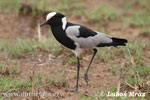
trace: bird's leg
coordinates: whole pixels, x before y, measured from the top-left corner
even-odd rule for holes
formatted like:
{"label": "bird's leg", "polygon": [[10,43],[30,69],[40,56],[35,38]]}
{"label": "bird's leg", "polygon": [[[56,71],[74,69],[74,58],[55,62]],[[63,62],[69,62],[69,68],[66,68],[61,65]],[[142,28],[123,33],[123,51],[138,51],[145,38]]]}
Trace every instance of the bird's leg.
{"label": "bird's leg", "polygon": [[77,76],[76,87],[73,91],[72,89],[71,92],[78,92],[78,84],[79,76],[80,64],[79,57],[77,57]]}
{"label": "bird's leg", "polygon": [[88,71],[95,56],[97,52],[97,49],[93,49],[94,53],[91,59],[87,69],[84,75],[84,78],[88,86],[88,80],[89,82],[88,75]]}

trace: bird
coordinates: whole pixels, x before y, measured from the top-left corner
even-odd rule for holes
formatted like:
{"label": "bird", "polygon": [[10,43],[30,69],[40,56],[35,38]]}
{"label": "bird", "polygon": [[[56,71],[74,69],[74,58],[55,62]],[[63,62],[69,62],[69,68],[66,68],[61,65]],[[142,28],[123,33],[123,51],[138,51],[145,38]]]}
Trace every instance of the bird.
{"label": "bird", "polygon": [[84,49],[89,48],[87,49],[92,49],[94,52],[87,68],[84,74],[84,78],[87,85],[88,85],[89,81],[88,74],[89,69],[94,58],[97,52],[97,48],[100,47],[106,47],[115,46],[113,47],[122,46],[126,46],[126,43],[129,42],[125,39],[113,37],[107,35],[101,32],[98,32],[89,28],[86,27],[79,24],[75,24],[67,21],[66,17],[64,14],[57,12],[51,12],[47,14],[46,19],[43,23],[40,24],[40,28],[41,27],[47,24],[48,25],[50,26],[52,33],[58,42],[64,46],[72,50],[72,51],[75,55],[77,60],[77,75],[75,89],[69,91],[72,92],[78,92],[79,82],[80,61],[80,55],[83,51]]}

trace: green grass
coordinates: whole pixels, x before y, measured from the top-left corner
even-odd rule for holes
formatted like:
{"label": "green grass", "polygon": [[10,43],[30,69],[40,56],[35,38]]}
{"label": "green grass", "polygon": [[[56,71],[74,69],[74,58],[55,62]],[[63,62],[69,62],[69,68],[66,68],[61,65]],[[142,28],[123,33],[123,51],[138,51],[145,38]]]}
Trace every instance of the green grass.
{"label": "green grass", "polygon": [[[12,77],[15,77],[19,72],[20,71],[18,67],[19,62],[14,62],[15,63],[9,66],[2,64],[0,64],[0,74]],[[10,61],[12,62],[14,61]]]}
{"label": "green grass", "polygon": [[[141,43],[137,42],[133,42],[135,43],[128,43],[127,46],[127,50],[125,51],[128,51],[124,53],[125,58],[129,60],[129,61],[134,60],[134,62],[138,64],[142,64],[143,56],[143,50],[145,47],[145,45]],[[128,52],[128,53],[127,54],[127,52]]]}
{"label": "green grass", "polygon": [[148,48],[150,48],[150,40],[147,45]]}
{"label": "green grass", "polygon": [[[1,8],[2,12],[6,13],[17,12],[19,11],[19,8],[21,3],[28,4],[33,6],[33,8],[37,8],[33,10],[32,14],[35,15],[35,13],[38,13],[38,14],[41,13],[41,10],[45,10],[45,11],[49,10],[50,7],[49,6],[47,2],[48,1],[42,0],[35,0],[37,1],[33,0],[28,1],[28,3],[23,1],[24,0],[1,0],[0,3],[0,10]],[[36,12],[35,11],[36,9]]]}
{"label": "green grass", "polygon": [[[60,82],[63,86],[64,85],[66,81],[64,79],[62,82],[62,76],[59,81],[59,79],[51,78],[53,77],[43,78],[43,74],[44,75],[46,74],[43,72],[34,72],[34,75],[32,72],[29,77],[30,78],[24,79],[24,78],[22,79],[21,77],[21,79],[17,77],[5,76],[0,74],[0,92],[2,93],[11,92],[9,93],[13,92],[17,92],[19,93],[21,91],[31,92],[32,90],[37,91],[37,90],[41,85],[42,87],[45,86],[43,87],[47,86],[45,87],[49,86],[49,83],[55,84],[55,85],[59,83],[60,85]],[[9,97],[0,97],[0,99],[5,98],[5,99]],[[43,86],[43,81],[44,83],[46,80],[46,84],[45,82],[44,85]]]}
{"label": "green grass", "polygon": [[89,22],[99,23],[101,21],[105,21],[112,20],[116,19],[118,15],[116,11],[111,8],[109,7],[111,6],[109,6],[105,4],[106,5],[103,5],[97,8],[87,11],[86,12]]}
{"label": "green grass", "polygon": [[138,9],[136,10],[143,9],[148,9],[149,5],[149,1],[147,0],[131,0],[133,1],[127,0],[122,0],[121,2],[124,4],[121,9],[124,8],[122,9],[128,10],[126,9],[130,10],[134,8]]}
{"label": "green grass", "polygon": [[7,91],[11,92],[15,91],[19,91],[19,89],[24,87],[25,88],[29,87],[30,86],[31,88],[31,84],[28,80],[22,79],[24,80],[19,80],[15,77],[12,77],[0,75],[0,92],[5,92],[3,91],[7,92],[5,91],[9,92]]}
{"label": "green grass", "polygon": [[[25,79],[23,79],[21,80],[15,77],[6,76],[0,75],[0,92],[3,93],[16,92],[24,90],[24,91],[28,91],[29,89],[27,88],[31,88],[32,83],[29,81]],[[0,100],[4,100],[4,98],[7,99],[9,98],[4,96],[0,96]],[[10,99],[11,97],[12,96],[9,97]],[[2,95],[1,93],[0,95]]]}
{"label": "green grass", "polygon": [[55,83],[53,84],[58,83],[58,80],[57,79],[52,77],[48,77],[47,82],[48,83]]}
{"label": "green grass", "polygon": [[0,10],[2,10],[2,12],[8,13],[15,12],[13,11],[18,12],[19,8],[19,3],[20,5],[21,0],[0,0]]}
{"label": "green grass", "polygon": [[137,5],[141,8],[148,8],[150,2],[147,0],[134,0],[133,3],[133,4]]}
{"label": "green grass", "polygon": [[58,2],[59,1],[57,1],[54,3],[58,5],[53,9],[52,10],[59,12],[65,13],[69,12],[70,6],[69,6],[72,1],[73,0],[68,1],[70,0],[62,0]]}
{"label": "green grass", "polygon": [[150,29],[146,28],[145,28],[141,30],[140,35],[142,36],[149,37],[150,35]]}
{"label": "green grass", "polygon": [[[20,88],[26,88],[32,85],[31,84],[28,80],[25,79],[21,80],[17,78],[17,74],[19,73],[18,62],[14,62],[16,63],[13,65],[11,65],[6,67],[6,65],[2,64],[0,64],[0,92],[7,92],[5,91],[9,92],[8,91],[10,92],[15,91],[19,91]],[[5,72],[6,71],[8,72]]]}
{"label": "green grass", "polygon": [[131,1],[127,0],[123,0],[121,1],[124,5],[123,4],[121,8],[120,6],[120,10],[122,14],[122,20],[127,24],[132,27],[137,27],[141,29],[146,26],[147,27],[149,27],[150,23],[150,17],[149,10],[150,12],[149,3],[150,3],[149,0],[133,0]]}
{"label": "green grass", "polygon": [[53,37],[44,38],[44,37],[42,38],[44,42],[40,42],[35,40],[23,39],[17,39],[16,41],[10,42],[1,41],[0,44],[0,51],[2,51],[2,50],[8,53],[10,56],[15,57],[20,57],[24,56],[28,53],[36,49],[37,48],[42,48],[40,49],[48,51],[57,56],[58,55],[62,52],[62,48],[61,50],[60,45]]}
{"label": "green grass", "polygon": [[150,25],[150,15],[148,11],[139,11],[135,12],[132,12],[131,16],[127,17],[125,17],[124,21],[125,19],[125,23],[126,22],[132,26],[141,27]]}
{"label": "green grass", "polygon": [[137,65],[135,66],[128,66],[127,70],[126,68],[128,74],[127,75],[126,80],[129,84],[133,86],[138,85],[146,81],[147,80],[148,80],[149,75],[150,77],[150,66],[143,66]]}
{"label": "green grass", "polygon": [[134,83],[134,85],[138,83],[142,83],[145,79],[142,79],[150,74],[147,74],[150,72],[149,67],[148,65],[147,67],[147,64],[144,59],[143,53],[144,53],[143,49],[147,47],[146,46],[145,43],[143,46],[143,43],[135,42],[133,43],[129,43],[127,44],[127,48],[124,49],[124,57],[129,61],[125,63],[127,64],[126,65],[125,70],[127,71],[125,71],[127,75],[125,76],[127,81],[130,82],[128,83],[133,85]]}
{"label": "green grass", "polygon": [[67,51],[70,55],[64,58],[63,60],[63,64],[68,64],[73,65],[77,64],[77,59],[71,51],[72,50],[66,49]]}
{"label": "green grass", "polygon": [[[42,81],[42,72],[35,72],[35,74],[33,78],[33,83],[34,87],[37,87]],[[32,75],[29,76],[32,77]]]}
{"label": "green grass", "polygon": [[30,0],[29,3],[30,4],[34,7],[36,7],[38,11],[43,10],[49,10],[49,6],[46,0],[35,0],[37,1],[33,0]]}
{"label": "green grass", "polygon": [[51,50],[52,54],[53,54],[57,56],[63,51],[60,49],[54,48]]}
{"label": "green grass", "polygon": [[66,82],[66,76],[65,78],[64,73],[66,69],[64,67],[64,70],[63,70],[55,76],[57,76],[58,77],[53,77],[50,75],[47,76],[46,80],[46,84],[51,84],[49,86],[53,85],[57,85],[68,88],[67,83],[66,85],[67,80]]}
{"label": "green grass", "polygon": [[[137,42],[129,42],[126,47],[112,48],[102,48],[98,53],[96,57],[96,58],[100,59],[104,59],[104,62],[106,62],[106,69],[110,71],[111,73],[116,75],[117,71],[118,73],[118,68],[122,67],[120,64],[122,62],[115,62],[111,60],[116,58],[114,57],[117,56],[117,58],[124,56],[124,57],[127,61],[125,63],[123,67],[124,71],[123,69],[123,74],[122,79],[123,79],[129,84],[134,87],[144,83],[144,84],[149,80],[150,76],[150,67],[149,65],[150,63],[145,61],[145,51],[143,51],[147,48],[148,44],[149,43],[145,44],[144,42],[135,41]],[[85,98],[82,100],[97,100],[98,97],[92,96],[92,97]],[[128,100],[129,98],[130,97],[124,98],[120,97],[118,98],[112,98],[115,100]],[[111,99],[106,96],[106,98],[100,96],[98,100],[103,100],[104,98],[107,99]],[[141,98],[142,97],[137,98],[140,100]],[[124,84],[128,86],[128,85],[124,83],[121,84]],[[118,55],[122,55],[123,56],[118,56]],[[93,94],[96,95],[100,95],[98,94]],[[146,98],[148,97],[147,95]]]}
{"label": "green grass", "polygon": [[[62,1],[57,0],[53,0],[50,2],[48,3],[54,7],[51,7],[50,10],[53,11],[60,12],[64,14],[69,14],[67,13],[72,14],[75,16],[78,16],[82,14],[84,10],[84,1],[83,0],[77,1],[79,0],[75,1],[77,0],[60,0]],[[58,6],[53,6],[56,5]]]}
{"label": "green grass", "polygon": [[[120,64],[122,60],[117,62],[114,60],[117,56],[117,59],[123,59],[124,63],[123,69],[123,80],[133,86],[138,85],[142,83],[146,83],[150,78],[150,69],[149,62],[146,62],[145,57],[145,49],[150,48],[150,41],[148,44],[140,42],[134,41],[136,42],[129,42],[126,47],[112,48],[100,48],[96,56],[97,59],[103,59],[107,69],[113,74],[117,75],[118,68],[120,68]],[[106,23],[112,21],[117,21],[120,19],[119,17],[118,9],[115,9],[107,4],[101,6],[94,9],[85,9],[85,4],[84,0],[80,1],[70,0],[50,0],[52,1],[44,0],[30,0],[28,3],[37,8],[38,13],[40,13],[40,10],[47,10],[60,12],[66,14],[80,18],[82,15],[87,17],[89,22],[96,26],[96,29],[100,29],[100,23]],[[5,52],[9,54],[9,56],[16,57],[22,57],[29,53],[32,53],[35,49],[40,48],[41,50],[45,50],[52,54],[57,56],[61,54],[63,50],[60,46],[60,44],[54,40],[54,37],[42,37],[43,42],[39,42],[35,40],[23,39],[19,39],[12,42],[0,40],[0,51]],[[150,32],[149,28],[150,24],[149,3],[146,2],[146,0],[132,0],[130,3],[129,0],[124,0],[121,2],[124,2],[122,7],[120,7],[122,16],[120,18],[124,20],[123,24],[132,26],[136,27],[140,30],[140,35],[147,37],[150,37]],[[17,61],[15,64],[8,67],[8,71],[12,74],[3,76],[5,75],[0,74],[0,91],[17,91],[21,90],[26,91],[31,91],[32,87],[32,81],[25,79],[19,80],[16,76],[19,71],[18,65]],[[112,88],[110,89],[106,89],[106,91],[103,89],[99,89],[94,93],[87,97],[82,95],[81,96],[81,100],[107,100],[111,99],[116,100],[128,100],[130,97],[124,97],[110,98],[106,95],[102,96],[99,94],[102,92],[107,93],[107,91],[116,92],[116,88]],[[0,7],[1,11],[8,13],[14,12],[18,12],[19,5],[22,0],[0,0]],[[62,84],[66,82],[65,74],[66,64],[64,68],[58,75],[59,78],[48,76],[46,79],[46,84],[51,84],[51,83],[56,85],[61,83]],[[42,84],[43,80],[43,73],[37,72],[34,77],[33,85],[36,88]],[[67,64],[76,64],[76,57],[72,56],[65,58]],[[0,65],[0,72],[2,72],[6,67],[2,62]],[[110,31],[105,28],[103,29],[106,33]],[[137,9],[133,8],[137,6]],[[5,99],[3,98],[0,97],[0,99]],[[143,98],[138,98],[140,100]],[[124,82],[123,84],[127,85]],[[124,7],[125,4],[125,9]]]}
{"label": "green grass", "polygon": [[115,58],[113,57],[120,55],[120,54],[123,50],[124,49],[127,47],[117,47],[119,48],[111,47],[104,47],[106,48],[102,48],[97,52],[96,59],[103,59],[105,63],[106,62],[112,63],[108,61],[112,61],[110,60]]}
{"label": "green grass", "polygon": [[9,71],[11,75],[15,75],[19,73],[19,69],[18,66],[19,62],[18,62],[16,63],[15,64],[15,65],[9,67]]}
{"label": "green grass", "polygon": [[1,39],[0,44],[0,51],[1,51],[8,47],[8,42],[6,41],[2,41]]}
{"label": "green grass", "polygon": [[[99,88],[96,93],[92,94],[91,94],[87,97],[83,95],[80,96],[80,100],[131,100],[129,99],[134,100],[145,100],[145,98],[143,97],[133,97],[129,96],[129,94],[127,91],[125,96],[116,96],[118,97],[113,96],[109,96],[109,94],[118,92],[116,90],[116,88],[112,87],[113,88],[102,89],[104,88]],[[126,92],[122,92],[120,93],[124,93]]]}
{"label": "green grass", "polygon": [[[23,90],[23,88],[27,90],[27,88],[31,88],[32,84],[32,83],[31,79],[30,81],[25,79],[21,79],[21,80],[16,77],[13,77],[0,75],[0,91],[17,91],[22,88]],[[33,83],[34,87],[37,87],[42,81],[42,77],[41,72],[37,72],[37,74],[36,72],[34,76]],[[29,76],[32,77],[32,76],[33,75]]]}
{"label": "green grass", "polygon": [[107,63],[106,68],[108,70],[109,70],[114,74],[115,74],[117,70],[117,66],[114,64],[110,64],[108,65]]}
{"label": "green grass", "polygon": [[83,0],[80,0],[80,2],[76,1],[75,1],[70,5],[71,11],[68,13],[70,13],[74,16],[82,16],[82,14],[86,13],[84,12],[85,10],[84,4],[85,6],[85,4]]}
{"label": "green grass", "polygon": [[18,88],[26,90],[30,90],[27,88],[31,88],[32,85],[31,81],[24,79],[19,81],[21,82],[18,84]]}
{"label": "green grass", "polygon": [[75,1],[73,0],[62,0],[60,1],[56,0],[54,1],[55,0],[52,1],[53,5],[58,5],[52,8],[50,8],[50,10],[63,13],[65,14],[69,12],[70,10],[70,5]]}
{"label": "green grass", "polygon": [[69,64],[76,64],[77,62],[77,58],[74,56],[71,57],[70,56],[67,60]]}
{"label": "green grass", "polygon": [[4,66],[1,62],[0,65],[0,74],[2,71]]}
{"label": "green grass", "polygon": [[10,90],[8,91],[17,90],[15,88],[18,82],[19,81],[12,79],[14,78],[8,77],[7,77],[0,75],[0,91],[6,91]]}
{"label": "green grass", "polygon": [[14,57],[20,55],[18,56],[23,56],[28,52],[33,50],[34,48],[33,42],[28,40],[22,40],[18,39],[17,42],[18,43],[13,44],[9,44],[12,46],[10,46],[5,50],[9,53],[8,54]]}

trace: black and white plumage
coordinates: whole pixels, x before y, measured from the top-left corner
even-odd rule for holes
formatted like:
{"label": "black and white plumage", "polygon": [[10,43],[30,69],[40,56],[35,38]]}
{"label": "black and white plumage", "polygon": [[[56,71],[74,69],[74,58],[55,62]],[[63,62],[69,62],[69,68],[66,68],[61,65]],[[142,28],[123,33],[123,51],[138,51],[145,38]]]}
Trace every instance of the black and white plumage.
{"label": "black and white plumage", "polygon": [[78,82],[80,66],[79,57],[82,52],[83,49],[86,48],[92,48],[94,52],[94,53],[91,59],[88,67],[84,75],[84,78],[87,84],[88,84],[88,73],[87,75],[90,66],[97,52],[97,47],[115,46],[125,46],[127,42],[127,40],[126,39],[122,39],[118,38],[110,37],[100,32],[97,32],[80,25],[71,23],[66,21],[66,17],[62,14],[56,12],[52,12],[48,14],[46,18],[46,21],[41,24],[40,26],[42,26],[46,24],[50,25],[52,32],[54,36],[60,43],[68,48],[69,48],[73,51],[77,58],[77,81],[75,90],[72,90],[72,92],[77,92],[78,90]]}

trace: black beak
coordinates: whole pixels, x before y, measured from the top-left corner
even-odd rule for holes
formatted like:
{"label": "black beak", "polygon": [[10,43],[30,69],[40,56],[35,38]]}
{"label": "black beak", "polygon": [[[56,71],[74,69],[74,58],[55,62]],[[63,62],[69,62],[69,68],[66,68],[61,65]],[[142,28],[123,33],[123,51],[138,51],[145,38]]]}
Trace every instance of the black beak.
{"label": "black beak", "polygon": [[41,25],[40,23],[40,27],[41,27],[46,24],[47,24],[47,21],[44,21]]}

